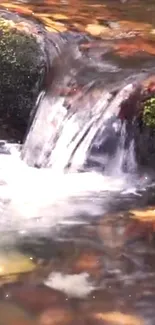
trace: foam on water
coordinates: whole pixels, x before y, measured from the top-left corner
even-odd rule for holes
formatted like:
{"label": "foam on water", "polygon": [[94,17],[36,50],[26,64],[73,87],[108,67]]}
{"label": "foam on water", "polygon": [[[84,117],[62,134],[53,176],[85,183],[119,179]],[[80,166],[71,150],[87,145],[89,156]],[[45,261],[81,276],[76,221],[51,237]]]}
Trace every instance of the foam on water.
{"label": "foam on water", "polygon": [[104,175],[100,173],[92,171],[80,173],[74,172],[66,173],[62,172],[56,173],[49,169],[37,169],[29,166],[20,159],[20,154],[18,150],[13,148],[10,155],[2,154],[0,157],[0,210],[1,214],[0,223],[0,231],[14,231],[23,232],[28,231],[41,232],[59,224],[66,218],[72,220],[77,216],[87,214],[94,216],[104,212],[104,203],[106,196],[116,192],[122,192],[130,187],[129,179],[124,175],[118,177],[113,175],[112,177]]}

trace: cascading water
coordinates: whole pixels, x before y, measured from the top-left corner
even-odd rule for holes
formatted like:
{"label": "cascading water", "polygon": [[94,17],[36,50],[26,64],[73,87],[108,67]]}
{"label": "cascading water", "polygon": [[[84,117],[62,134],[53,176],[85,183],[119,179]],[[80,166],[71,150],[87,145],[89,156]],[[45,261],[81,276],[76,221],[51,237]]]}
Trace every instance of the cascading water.
{"label": "cascading water", "polygon": [[[77,98],[73,104],[73,110],[71,107],[68,111],[64,104],[64,98],[52,99],[47,96],[44,97],[38,110],[24,145],[22,152],[22,157],[27,164],[34,167],[49,167],[58,172],[62,172],[66,167],[70,166],[70,170],[77,170],[82,168],[88,157],[90,148],[99,131],[101,130],[106,132],[107,122],[112,118],[117,118],[120,111],[122,102],[127,99],[134,90],[134,84],[130,84],[126,86],[115,96],[111,93],[107,91],[103,91],[100,96],[100,98],[96,98],[94,103],[90,101],[85,89],[83,89],[82,98]],[[83,102],[83,97],[86,97],[88,101]],[[123,133],[121,138],[125,139]],[[115,124],[111,126],[115,129]],[[101,141],[104,142],[104,137]]]}
{"label": "cascading water", "polygon": [[[126,133],[125,125],[118,119],[122,103],[128,100],[136,88],[135,84],[129,83],[117,91],[102,89],[99,93],[95,86],[95,82],[90,82],[74,95],[66,98],[60,94],[56,94],[55,88],[42,96],[35,116],[23,146],[20,150],[4,145],[10,153],[1,155],[0,168],[0,205],[1,215],[0,224],[1,230],[9,230],[22,234],[26,231],[37,232],[51,231],[51,227],[57,225],[65,219],[78,217],[78,223],[83,215],[96,216],[108,210],[112,195],[107,193],[117,193],[136,186],[136,179],[133,180],[129,173],[124,173],[122,168],[125,163],[130,174],[135,172],[134,145],[133,140],[125,149]],[[68,83],[69,77],[65,76],[62,82],[66,79]],[[111,137],[110,145],[107,143]]]}

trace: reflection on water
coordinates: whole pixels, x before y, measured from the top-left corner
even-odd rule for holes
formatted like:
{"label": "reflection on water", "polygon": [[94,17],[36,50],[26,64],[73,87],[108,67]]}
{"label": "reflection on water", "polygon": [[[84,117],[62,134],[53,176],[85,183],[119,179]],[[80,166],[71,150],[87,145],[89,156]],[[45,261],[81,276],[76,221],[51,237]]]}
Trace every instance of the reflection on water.
{"label": "reflection on water", "polygon": [[[155,319],[154,305],[155,299],[155,221],[155,191],[154,186],[146,186],[148,175],[142,172],[140,177],[133,175],[128,179],[113,178],[109,179],[96,173],[73,175],[64,181],[64,176],[54,177],[44,170],[36,170],[23,166],[18,159],[11,160],[1,156],[1,180],[9,181],[10,187],[3,181],[0,185],[3,196],[3,207],[8,206],[10,192],[16,204],[9,204],[9,208],[1,217],[1,232],[14,228],[14,232],[9,232],[9,236],[2,246],[2,237],[1,233],[0,274],[0,324],[13,325],[21,324],[30,325],[74,325],[155,325]],[[117,43],[114,48],[119,52],[122,71],[126,65],[121,56],[125,57],[127,53],[137,51],[137,37],[139,37],[138,47],[153,56],[155,47],[147,41],[154,41],[155,7],[154,1],[78,1],[72,0],[54,1],[20,1],[2,1],[1,6],[29,15],[41,20],[50,30],[63,32],[69,30],[87,32],[92,35],[112,40],[123,37],[134,38],[134,41]],[[85,50],[96,55],[103,49],[103,43],[98,39],[95,47],[88,46]],[[129,64],[131,70],[135,62],[133,57]],[[51,204],[51,192],[55,200]],[[97,193],[94,198],[92,191]],[[38,206],[40,215],[38,219]],[[113,66],[109,65],[107,70]],[[51,213],[53,224],[51,224]]]}
{"label": "reflection on water", "polygon": [[[148,324],[148,318],[151,325],[154,323],[154,279],[155,275],[154,252],[154,227],[152,222],[144,223],[135,219],[134,214],[138,215],[138,211],[129,212],[122,212],[106,215],[95,221],[88,224],[72,225],[68,231],[65,224],[55,234],[55,239],[40,237],[39,239],[31,238],[21,239],[20,248],[24,253],[34,257],[39,264],[36,271],[23,275],[18,278],[19,283],[13,284],[5,283],[2,288],[1,295],[2,300],[16,303],[32,315],[36,319],[41,318],[41,324],[46,324],[47,319],[51,319],[56,318],[56,324],[72,324],[73,321],[78,324],[94,324],[98,321],[98,324]],[[19,319],[19,312],[12,317]],[[59,314],[63,314],[63,319],[59,319]],[[148,210],[147,215],[152,214]],[[3,282],[7,282],[4,277]]]}

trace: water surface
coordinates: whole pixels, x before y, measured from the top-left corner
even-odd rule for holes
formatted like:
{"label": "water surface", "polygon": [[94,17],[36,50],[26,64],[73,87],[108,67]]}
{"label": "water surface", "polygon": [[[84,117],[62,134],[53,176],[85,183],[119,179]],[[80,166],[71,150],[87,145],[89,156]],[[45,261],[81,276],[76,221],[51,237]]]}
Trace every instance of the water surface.
{"label": "water surface", "polygon": [[[154,287],[155,271],[154,255],[155,249],[154,243],[155,191],[153,181],[155,172],[137,169],[128,174],[120,173],[120,158],[122,151],[117,154],[112,174],[106,175],[99,170],[87,170],[86,174],[82,170],[78,173],[73,170],[71,174],[61,173],[60,168],[57,172],[28,166],[20,159],[18,148],[11,148],[11,154],[6,154],[7,150],[0,156],[1,192],[1,236],[0,273],[2,271],[0,297],[0,324],[40,324],[44,325],[63,324],[105,324],[132,325],[147,324],[154,325],[155,321],[154,303],[155,299]],[[6,8],[21,12],[25,15],[39,19],[51,32],[65,32],[72,31],[89,36],[88,41],[83,45],[83,49],[93,62],[79,77],[79,84],[81,88],[90,81],[98,79],[100,87],[98,95],[106,84],[110,90],[113,85],[122,83],[125,79],[143,78],[143,73],[153,73],[154,61],[154,14],[155,4],[151,1],[77,1],[43,1],[5,1],[0,4]],[[10,258],[9,252],[15,257],[17,249],[37,266],[35,271],[21,272],[22,256],[19,265],[15,258]],[[9,262],[5,267],[4,255]],[[64,86],[63,81],[60,87],[62,92]],[[135,158],[130,156],[130,163]],[[62,152],[62,166],[64,156]],[[77,37],[77,33],[71,37]],[[19,266],[17,271],[15,265]]]}

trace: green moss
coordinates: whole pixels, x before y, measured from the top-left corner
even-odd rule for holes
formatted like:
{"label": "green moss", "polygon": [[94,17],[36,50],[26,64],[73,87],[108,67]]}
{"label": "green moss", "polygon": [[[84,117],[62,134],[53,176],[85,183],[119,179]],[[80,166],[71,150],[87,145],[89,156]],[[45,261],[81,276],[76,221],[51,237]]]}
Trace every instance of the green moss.
{"label": "green moss", "polygon": [[150,127],[155,128],[155,97],[151,97],[151,98],[146,100],[144,103],[143,116],[143,120],[144,124]]}
{"label": "green moss", "polygon": [[26,125],[30,112],[33,107],[41,86],[42,81],[45,68],[42,51],[39,44],[34,36],[23,31],[17,30],[15,24],[11,21],[0,18],[0,95],[0,118],[4,115],[15,120],[19,119],[20,123]]}

